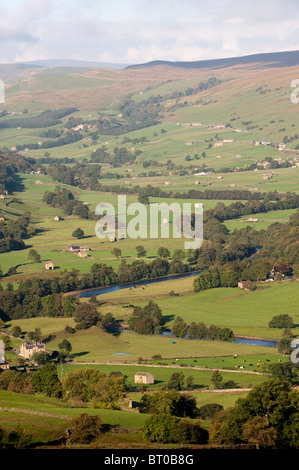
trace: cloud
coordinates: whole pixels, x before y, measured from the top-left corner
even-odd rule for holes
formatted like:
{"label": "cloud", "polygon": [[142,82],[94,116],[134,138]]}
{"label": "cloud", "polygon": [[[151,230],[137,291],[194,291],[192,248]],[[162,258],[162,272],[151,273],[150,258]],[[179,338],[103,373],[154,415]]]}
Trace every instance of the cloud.
{"label": "cloud", "polygon": [[241,2],[236,0],[150,0],[84,0],[11,0],[2,9],[0,20],[0,62],[29,60],[51,58],[66,58],[131,63],[160,59],[169,60],[196,60],[284,50],[299,49],[299,13],[296,0],[245,0]]}

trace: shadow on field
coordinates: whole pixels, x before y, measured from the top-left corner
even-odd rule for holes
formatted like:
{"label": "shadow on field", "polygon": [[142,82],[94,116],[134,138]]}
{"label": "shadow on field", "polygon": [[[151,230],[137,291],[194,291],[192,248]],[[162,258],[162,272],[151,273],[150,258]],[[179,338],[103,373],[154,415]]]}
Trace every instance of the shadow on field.
{"label": "shadow on field", "polygon": [[43,339],[43,343],[45,343],[45,344],[50,342],[54,340],[56,337],[57,336],[53,334],[49,334],[46,338]]}
{"label": "shadow on field", "polygon": [[90,351],[80,351],[82,352],[75,353],[71,355],[73,359],[74,358],[79,357],[86,355],[90,353]]}
{"label": "shadow on field", "polygon": [[174,320],[175,316],[172,314],[168,315],[163,315],[163,325],[164,325],[172,320]]}

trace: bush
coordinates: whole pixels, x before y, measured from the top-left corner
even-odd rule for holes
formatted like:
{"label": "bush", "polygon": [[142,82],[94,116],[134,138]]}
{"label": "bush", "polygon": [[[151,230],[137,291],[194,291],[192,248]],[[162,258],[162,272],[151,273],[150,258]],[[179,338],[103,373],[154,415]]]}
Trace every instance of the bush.
{"label": "bush", "polygon": [[102,422],[100,416],[90,416],[86,413],[82,413],[76,418],[72,419],[72,426],[70,430],[70,435],[69,439],[71,443],[89,443],[98,437],[103,433],[103,427]]}
{"label": "bush", "polygon": [[192,422],[187,421],[183,420],[180,420],[176,428],[176,443],[195,444],[206,444],[208,441],[209,434],[207,430],[202,428],[200,424],[200,421],[196,420]]}
{"label": "bush", "polygon": [[179,418],[176,417],[169,414],[160,413],[158,414],[154,414],[147,419],[143,427],[142,432],[143,437],[147,440],[151,442],[160,442],[165,443],[176,442],[176,436],[177,426],[179,422]]}
{"label": "bush", "polygon": [[69,333],[70,334],[74,334],[76,331],[76,329],[68,325],[65,327],[65,332]]}
{"label": "bush", "polygon": [[210,420],[214,418],[216,414],[223,410],[223,406],[219,404],[215,403],[210,403],[212,404],[207,404],[200,407],[199,410],[199,415],[202,419],[206,419]]}

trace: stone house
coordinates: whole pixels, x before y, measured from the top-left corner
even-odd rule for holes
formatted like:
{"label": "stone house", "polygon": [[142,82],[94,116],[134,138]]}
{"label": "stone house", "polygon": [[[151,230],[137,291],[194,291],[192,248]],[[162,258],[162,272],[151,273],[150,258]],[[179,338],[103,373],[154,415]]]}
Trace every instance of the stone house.
{"label": "stone house", "polygon": [[43,352],[46,350],[45,345],[46,344],[40,343],[31,344],[27,343],[22,343],[21,347],[20,348],[20,355],[26,359],[31,359],[32,355],[36,353]]}

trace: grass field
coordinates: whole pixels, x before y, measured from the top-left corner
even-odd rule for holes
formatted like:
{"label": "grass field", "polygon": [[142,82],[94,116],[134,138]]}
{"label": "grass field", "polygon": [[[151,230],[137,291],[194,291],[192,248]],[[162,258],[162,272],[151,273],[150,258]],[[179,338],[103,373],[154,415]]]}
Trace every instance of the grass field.
{"label": "grass field", "polygon": [[[103,424],[126,428],[132,432],[128,434],[114,435],[109,433],[102,436],[97,440],[97,446],[106,448],[139,447],[145,448],[149,445],[142,438],[139,432],[149,415],[128,411],[106,410],[94,409],[88,406],[87,408],[71,408],[70,403],[62,402],[58,399],[48,398],[38,395],[32,396],[5,391],[0,391],[1,408],[8,408],[6,411],[0,410],[0,427],[8,431],[14,430],[18,424],[32,435],[32,444],[40,444],[57,439],[59,439],[70,425],[70,419],[75,417],[84,412],[90,415],[97,415],[101,417]],[[198,407],[208,403],[216,403],[220,404],[225,408],[233,406],[238,398],[246,396],[247,392],[240,391],[228,393],[215,393],[201,392],[193,393]],[[133,407],[137,405],[141,398],[141,394],[136,393],[129,395],[133,402]],[[209,421],[202,421],[202,426],[208,428],[212,422]],[[151,444],[151,448],[158,448],[163,446],[160,444]],[[13,408],[15,411],[8,411]]]}
{"label": "grass field", "polygon": [[[132,366],[130,365],[92,365],[94,364],[82,365],[68,364],[62,368],[64,373],[84,367],[93,367],[102,371],[108,374],[113,371],[119,371],[119,370],[127,376],[127,383],[133,385],[134,383],[134,375],[138,372],[147,372],[153,374],[156,382],[152,385],[148,385],[148,390],[158,390],[169,381],[174,372],[182,372],[186,378],[189,376],[193,376],[194,380],[194,390],[213,388],[211,382],[212,370],[201,370],[197,369],[195,364],[194,367],[185,368],[182,365],[179,369],[175,366],[158,366],[154,367],[148,366],[144,366],[141,364]],[[266,378],[262,375],[232,372],[226,372],[220,371],[224,381],[232,380],[236,382],[237,387],[244,388],[262,383]]]}

